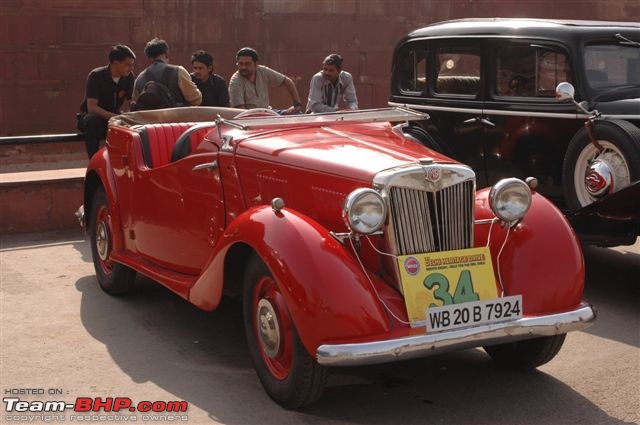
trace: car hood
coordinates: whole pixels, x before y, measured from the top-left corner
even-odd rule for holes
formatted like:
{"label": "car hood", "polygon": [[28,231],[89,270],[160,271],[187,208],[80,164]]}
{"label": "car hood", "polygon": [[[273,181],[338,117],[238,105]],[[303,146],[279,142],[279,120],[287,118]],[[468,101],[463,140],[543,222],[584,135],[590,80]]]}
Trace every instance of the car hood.
{"label": "car hood", "polygon": [[248,134],[236,144],[236,156],[248,157],[292,167],[335,175],[363,181],[371,181],[372,177],[380,171],[410,163],[414,163],[421,158],[433,158],[435,162],[450,163],[456,162],[396,133],[388,123],[372,123],[374,124],[337,125],[290,130],[277,130]]}
{"label": "car hood", "polygon": [[637,119],[640,115],[640,96],[635,98],[619,99],[606,101],[601,99],[593,104],[596,109],[601,113],[605,115],[632,115]]}

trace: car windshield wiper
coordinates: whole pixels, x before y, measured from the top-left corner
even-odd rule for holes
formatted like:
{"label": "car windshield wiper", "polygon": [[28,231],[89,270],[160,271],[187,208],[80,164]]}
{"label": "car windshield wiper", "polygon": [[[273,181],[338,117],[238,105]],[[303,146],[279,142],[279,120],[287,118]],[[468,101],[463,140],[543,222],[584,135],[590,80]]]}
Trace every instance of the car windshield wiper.
{"label": "car windshield wiper", "polygon": [[640,47],[640,42],[633,41],[623,36],[619,33],[617,33],[616,35],[615,33],[615,38],[621,42],[619,44],[627,46]]}

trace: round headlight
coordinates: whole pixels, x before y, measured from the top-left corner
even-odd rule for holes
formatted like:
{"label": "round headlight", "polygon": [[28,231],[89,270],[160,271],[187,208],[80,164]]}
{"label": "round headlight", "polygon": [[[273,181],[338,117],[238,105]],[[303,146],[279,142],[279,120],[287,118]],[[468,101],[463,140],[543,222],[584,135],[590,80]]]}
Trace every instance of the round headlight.
{"label": "round headlight", "polygon": [[509,178],[501,180],[494,185],[490,191],[489,196],[489,203],[492,210],[497,217],[505,221],[510,222],[520,220],[527,212],[531,204],[531,191],[528,185],[520,179],[514,178]]}
{"label": "round headlight", "polygon": [[384,201],[379,193],[372,189],[366,188],[361,188],[353,191],[345,198],[343,209],[343,218],[348,227],[354,232],[362,234],[370,234],[375,232],[381,228],[384,222],[386,214],[386,207]]}

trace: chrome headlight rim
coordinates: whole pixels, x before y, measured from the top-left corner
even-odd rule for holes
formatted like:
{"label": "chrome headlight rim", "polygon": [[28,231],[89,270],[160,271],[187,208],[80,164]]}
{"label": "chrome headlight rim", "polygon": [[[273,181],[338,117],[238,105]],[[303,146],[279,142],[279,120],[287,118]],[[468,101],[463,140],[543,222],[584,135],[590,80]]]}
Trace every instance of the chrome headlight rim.
{"label": "chrome headlight rim", "polygon": [[[345,199],[342,213],[343,219],[348,228],[355,233],[367,235],[377,232],[384,226],[387,214],[387,206],[381,194],[376,190],[369,188],[359,188],[348,194]],[[361,202],[371,202],[374,201],[379,207],[380,212],[376,220],[372,224],[370,220],[362,221],[362,215],[357,214],[358,207],[362,207]],[[371,214],[366,218],[371,219]]]}
{"label": "chrome headlight rim", "polygon": [[518,222],[525,216],[531,206],[532,198],[531,190],[528,184],[517,178],[506,178],[497,182],[491,189],[489,193],[489,204],[491,209],[496,216],[503,221],[511,223]]}

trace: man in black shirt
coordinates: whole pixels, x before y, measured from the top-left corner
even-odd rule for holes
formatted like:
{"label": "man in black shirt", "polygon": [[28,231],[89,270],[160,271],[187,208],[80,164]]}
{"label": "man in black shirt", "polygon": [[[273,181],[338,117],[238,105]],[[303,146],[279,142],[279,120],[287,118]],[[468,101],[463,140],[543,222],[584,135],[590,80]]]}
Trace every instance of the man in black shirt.
{"label": "man in black shirt", "polygon": [[87,152],[89,159],[99,150],[99,141],[106,138],[108,122],[109,118],[129,110],[129,102],[132,96],[134,81],[133,67],[136,56],[128,46],[122,45],[112,46],[109,56],[109,65],[94,69],[88,74],[85,99],[80,107],[81,111],[78,115],[78,129],[84,133]]}
{"label": "man in black shirt", "polygon": [[224,78],[217,74],[213,74],[213,56],[202,50],[200,50],[193,53],[191,60],[194,73],[191,73],[191,78],[203,95],[201,106],[214,106],[229,107],[229,95],[227,86]]}

